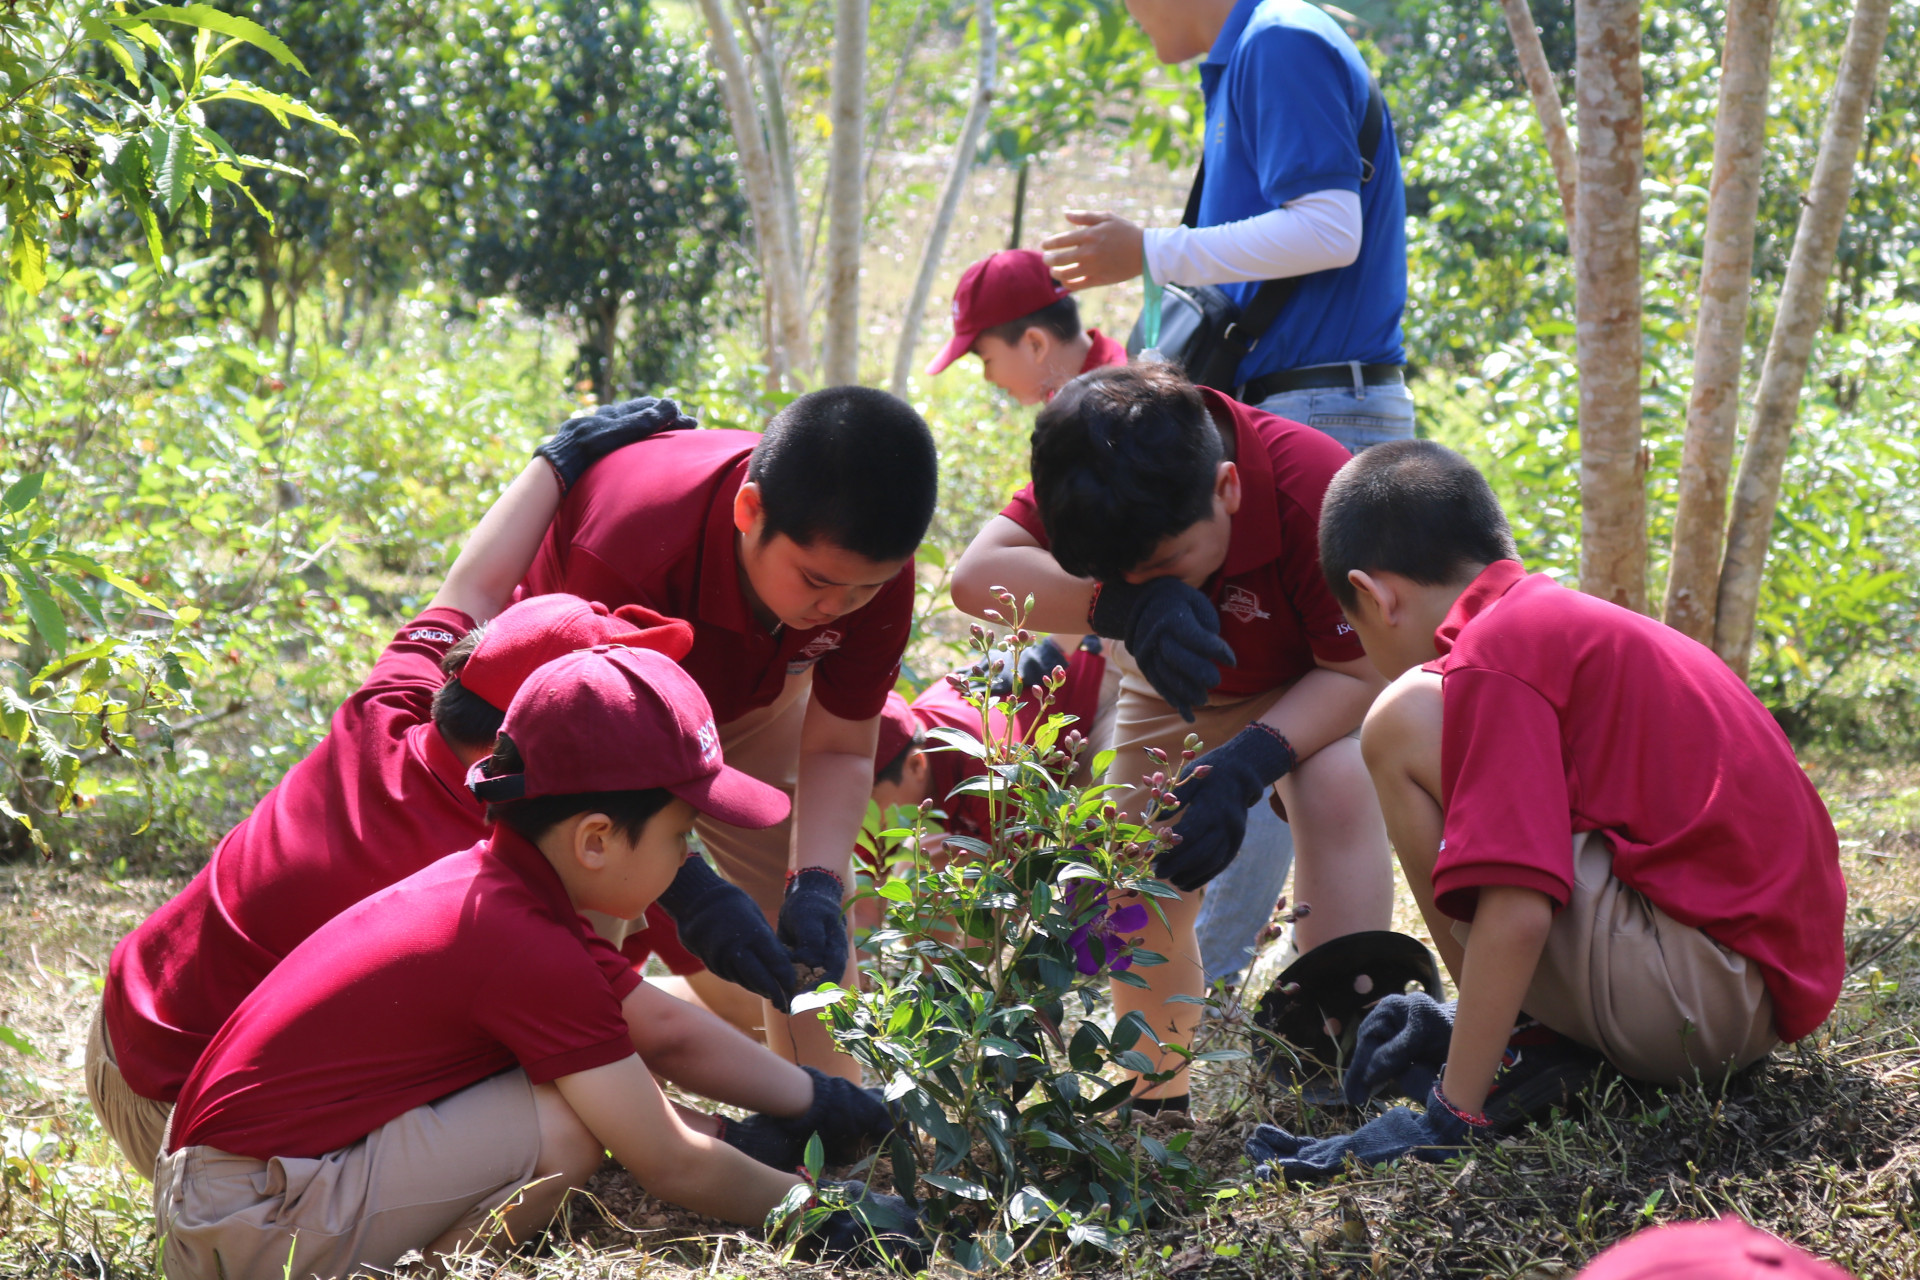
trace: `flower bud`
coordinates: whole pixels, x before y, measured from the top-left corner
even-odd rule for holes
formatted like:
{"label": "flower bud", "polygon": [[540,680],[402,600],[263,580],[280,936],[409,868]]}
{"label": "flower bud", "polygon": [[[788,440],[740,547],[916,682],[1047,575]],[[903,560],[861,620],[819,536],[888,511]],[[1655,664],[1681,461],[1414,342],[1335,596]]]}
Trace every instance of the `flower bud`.
{"label": "flower bud", "polygon": [[985,635],[985,630],[978,622],[970,623],[969,632],[970,636],[976,640],[983,640]]}
{"label": "flower bud", "polygon": [[1165,788],[1167,781],[1167,775],[1163,772],[1156,771],[1152,776],[1152,784],[1157,788]]}
{"label": "flower bud", "polygon": [[1167,763],[1168,757],[1165,751],[1156,747],[1147,747],[1145,752],[1150,758],[1162,764]]}
{"label": "flower bud", "polygon": [[1183,741],[1183,747],[1190,753],[1197,750],[1203,743],[1196,733],[1189,733]]}
{"label": "flower bud", "polygon": [[1311,913],[1311,908],[1309,904],[1303,902],[1292,909],[1291,915],[1295,920],[1307,918]]}
{"label": "flower bud", "polygon": [[1210,775],[1213,766],[1206,764],[1202,764],[1194,767],[1191,771],[1188,776],[1190,780],[1197,780],[1202,779]]}

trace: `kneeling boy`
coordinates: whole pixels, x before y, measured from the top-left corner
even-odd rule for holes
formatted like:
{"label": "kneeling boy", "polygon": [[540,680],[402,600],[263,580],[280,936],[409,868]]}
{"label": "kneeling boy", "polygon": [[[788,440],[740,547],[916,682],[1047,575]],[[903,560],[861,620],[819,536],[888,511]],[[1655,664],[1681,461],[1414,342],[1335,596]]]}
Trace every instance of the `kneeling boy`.
{"label": "kneeling boy", "polygon": [[1397,1048],[1371,1055],[1371,1014],[1348,1082],[1364,1091],[1396,1079],[1425,1049],[1431,1071],[1445,1066],[1422,1115],[1396,1110],[1347,1137],[1309,1144],[1267,1128],[1248,1149],[1291,1175],[1333,1172],[1349,1153],[1369,1161],[1451,1144],[1483,1128],[1528,1070],[1526,1049],[1502,1067],[1520,1011],[1640,1079],[1665,1085],[1720,1078],[1813,1031],[1833,1009],[1842,982],[1844,891],[1832,821],[1780,729],[1744,683],[1705,647],[1654,620],[1524,571],[1504,516],[1483,477],[1464,459],[1432,441],[1381,444],[1348,462],[1327,493],[1319,538],[1326,579],[1381,672],[1395,681],[1368,715],[1362,744],[1405,875],[1459,991],[1457,1014],[1397,1037]]}
{"label": "kneeling boy", "polygon": [[478,846],[442,859],[333,918],[294,949],[234,1012],[186,1080],[156,1173],[155,1208],[165,1273],[175,1280],[279,1274],[332,1276],[391,1265],[411,1249],[425,1250],[431,1262],[501,1232],[517,1242],[541,1230],[568,1189],[585,1184],[609,1148],[651,1193],[701,1213],[758,1224],[799,1180],[686,1127],[632,1048],[620,1005],[639,977],[590,934],[580,910],[637,918],[680,871],[695,813],[758,829],[786,817],[787,797],[723,764],[710,710],[689,676],[659,652],[603,646],[558,659],[534,672],[513,700],[494,753],[466,775],[498,825]]}

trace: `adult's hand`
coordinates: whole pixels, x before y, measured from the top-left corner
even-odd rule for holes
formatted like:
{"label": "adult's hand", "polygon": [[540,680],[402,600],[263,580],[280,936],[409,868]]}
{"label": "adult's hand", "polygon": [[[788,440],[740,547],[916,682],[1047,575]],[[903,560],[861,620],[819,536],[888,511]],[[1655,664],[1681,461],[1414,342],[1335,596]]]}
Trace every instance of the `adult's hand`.
{"label": "adult's hand", "polygon": [[687,858],[680,871],[658,901],[674,919],[682,942],[716,976],[764,997],[784,1013],[795,990],[790,955],[767,924],[762,912],[745,891],[723,880],[701,856]]}
{"label": "adult's hand", "polygon": [[1144,234],[1138,225],[1107,211],[1066,210],[1065,218],[1075,228],[1046,237],[1041,244],[1044,260],[1056,278],[1071,291],[1119,283],[1142,274]]}

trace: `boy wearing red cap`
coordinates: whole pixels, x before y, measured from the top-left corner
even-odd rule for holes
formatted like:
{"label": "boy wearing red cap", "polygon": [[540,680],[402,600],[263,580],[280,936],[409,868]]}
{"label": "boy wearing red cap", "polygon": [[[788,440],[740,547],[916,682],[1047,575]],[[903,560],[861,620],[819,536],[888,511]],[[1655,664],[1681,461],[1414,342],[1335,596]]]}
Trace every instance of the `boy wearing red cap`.
{"label": "boy wearing red cap", "polygon": [[926,368],[928,376],[937,375],[969,352],[981,357],[983,377],[1025,405],[1040,404],[1075,377],[1094,368],[1127,363],[1125,348],[1096,329],[1082,330],[1076,300],[1051,274],[1039,252],[1007,249],[972,264],[962,275],[952,303],[953,337]]}
{"label": "boy wearing red cap", "polygon": [[[1845,889],[1831,817],[1780,728],[1741,679],[1704,646],[1649,618],[1525,572],[1496,497],[1470,462],[1430,440],[1379,444],[1346,464],[1327,491],[1319,536],[1324,575],[1376,667],[1394,682],[1366,716],[1363,748],[1406,879],[1458,989],[1457,1010],[1420,995],[1388,996],[1361,1024],[1346,1083],[1350,1101],[1397,1091],[1426,1102],[1422,1113],[1399,1107],[1347,1135],[1313,1141],[1264,1125],[1248,1145],[1255,1160],[1289,1177],[1327,1177],[1351,1158],[1370,1163],[1459,1145],[1528,1115],[1540,1083],[1588,1075],[1602,1055],[1625,1075],[1663,1085],[1716,1082],[1815,1030],[1834,1008],[1845,972]],[[1513,1032],[1524,1015],[1561,1041]]]}
{"label": "boy wearing red cap", "polygon": [[[89,1042],[85,1075],[97,1115],[138,1172],[150,1176],[172,1104],[201,1051],[234,1008],[294,946],[342,909],[486,834],[483,810],[463,786],[465,769],[489,750],[511,696],[527,673],[547,659],[602,642],[648,645],[683,655],[691,630],[638,610],[610,616],[605,607],[565,595],[523,601],[486,625],[524,570],[559,500],[561,483],[583,466],[575,422],[542,449],[545,458],[558,449],[568,469],[536,461],[484,518],[428,608],[390,643],[364,685],[335,712],[329,734],[223,839],[194,881],[115,948]],[[667,1078],[722,1101],[792,1117],[809,1107],[815,1089],[806,1076],[741,1040],[713,1019],[647,985],[631,994],[634,1042]],[[777,991],[790,978],[784,952],[751,905],[701,863],[689,861],[668,896],[702,952],[729,974]],[[629,412],[625,432],[600,432],[601,443],[615,444],[681,419],[670,402]],[[674,934],[669,926],[625,939],[629,962],[643,961],[650,941]],[[682,971],[700,962],[675,944],[662,953]]]}
{"label": "boy wearing red cap", "polygon": [[[710,709],[691,678],[663,653],[604,645],[552,661],[528,677],[510,706],[493,754],[466,774],[495,827],[477,846],[443,858],[331,919],[293,949],[226,1021],[184,1085],[154,1181],[164,1271],[175,1280],[281,1274],[333,1276],[392,1265],[409,1250],[424,1250],[431,1264],[500,1236],[519,1242],[542,1230],[568,1190],[584,1185],[610,1148],[650,1193],[705,1214],[756,1225],[800,1180],[686,1127],[631,1044],[621,1005],[641,979],[587,929],[580,911],[637,918],[680,872],[695,814],[758,830],[786,816],[786,795],[724,765]],[[860,1230],[843,1209],[823,1226],[828,1246],[854,1245]],[[910,1233],[897,1246],[911,1254],[919,1237],[902,1202],[874,1196]]]}
{"label": "boy wearing red cap", "polygon": [[[759,832],[702,818],[696,829],[723,876],[748,892],[787,946],[800,990],[831,980],[850,986],[852,956],[844,910],[850,856],[869,801],[878,718],[911,632],[914,589],[912,557],[931,519],[937,487],[937,457],[931,434],[918,414],[895,397],[866,387],[839,387],[802,395],[775,415],[761,435],[734,431],[666,431],[613,453],[569,492],[523,586],[529,592],[567,591],[614,605],[638,604],[693,624],[696,642],[683,663],[714,707],[724,749],[735,766],[794,795],[794,820]],[[770,1007],[765,1012],[769,1045],[799,1061],[858,1079],[858,1064],[835,1050],[825,1026],[814,1016],[792,1021]]]}

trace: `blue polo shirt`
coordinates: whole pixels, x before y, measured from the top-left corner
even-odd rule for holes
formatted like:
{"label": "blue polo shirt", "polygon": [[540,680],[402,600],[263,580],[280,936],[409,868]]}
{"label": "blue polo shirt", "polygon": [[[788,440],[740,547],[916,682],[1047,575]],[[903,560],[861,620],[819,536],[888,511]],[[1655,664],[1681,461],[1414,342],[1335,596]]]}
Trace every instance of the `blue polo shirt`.
{"label": "blue polo shirt", "polygon": [[[1347,267],[1302,276],[1294,296],[1239,368],[1241,382],[1278,370],[1339,362],[1404,363],[1401,319],[1406,297],[1405,197],[1393,124],[1388,116],[1374,157],[1375,177],[1363,185],[1358,139],[1369,97],[1369,69],[1348,36],[1326,12],[1304,0],[1240,0],[1200,68],[1206,105],[1205,178],[1197,226],[1214,226],[1255,217],[1317,190],[1342,189],[1360,193],[1363,227],[1360,256]],[[1222,286],[1245,306],[1259,285],[1255,281]]]}

